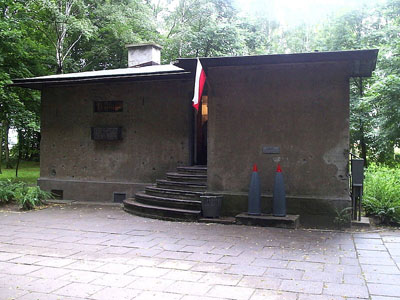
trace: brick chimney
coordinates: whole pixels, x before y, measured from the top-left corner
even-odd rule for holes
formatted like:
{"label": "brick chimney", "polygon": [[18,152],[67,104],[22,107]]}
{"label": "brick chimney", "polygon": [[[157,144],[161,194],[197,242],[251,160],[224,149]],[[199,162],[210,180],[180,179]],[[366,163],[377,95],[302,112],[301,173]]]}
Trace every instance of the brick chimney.
{"label": "brick chimney", "polygon": [[159,65],[161,60],[160,59],[161,55],[160,50],[161,52],[162,47],[156,44],[150,43],[152,44],[145,44],[127,45],[128,51],[128,67],[139,67],[155,65]]}

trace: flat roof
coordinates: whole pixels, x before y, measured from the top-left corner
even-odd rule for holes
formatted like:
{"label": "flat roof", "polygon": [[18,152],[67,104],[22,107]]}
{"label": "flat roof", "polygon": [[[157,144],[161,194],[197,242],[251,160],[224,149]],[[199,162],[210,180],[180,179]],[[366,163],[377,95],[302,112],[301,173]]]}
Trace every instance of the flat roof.
{"label": "flat roof", "polygon": [[19,79],[14,79],[12,86],[27,87],[27,88],[40,89],[46,85],[65,85],[87,83],[93,83],[105,81],[145,80],[178,79],[184,78],[186,76],[190,76],[191,73],[179,67],[172,65],[154,65],[135,68],[125,68],[106,70],[83,72],[53,75]]}
{"label": "flat roof", "polygon": [[[205,69],[214,67],[233,66],[258,65],[281,64],[306,63],[325,62],[332,62],[347,61],[351,64],[350,77],[370,77],[375,69],[377,60],[378,49],[371,49],[369,50],[357,50],[345,51],[323,52],[298,53],[292,54],[278,54],[268,55],[246,56],[222,57],[213,57],[199,58],[202,64]],[[192,70],[195,66],[196,58],[180,58],[174,64],[186,70]]]}
{"label": "flat roof", "polygon": [[[63,74],[20,79],[14,79],[12,86],[26,87],[41,90],[44,86],[53,85],[67,85],[113,81],[167,80],[180,79],[191,79],[196,67],[196,58],[180,58],[172,65],[157,65],[134,68],[127,68],[86,72]],[[372,49],[370,50],[360,50],[325,52],[318,52],[291,54],[281,54],[249,56],[221,57],[199,58],[202,64],[205,69],[216,67],[237,66],[265,65],[278,64],[313,63],[324,62],[339,62],[344,61],[348,62],[351,68],[350,73],[350,77],[370,77],[375,69],[377,60],[378,49]]]}

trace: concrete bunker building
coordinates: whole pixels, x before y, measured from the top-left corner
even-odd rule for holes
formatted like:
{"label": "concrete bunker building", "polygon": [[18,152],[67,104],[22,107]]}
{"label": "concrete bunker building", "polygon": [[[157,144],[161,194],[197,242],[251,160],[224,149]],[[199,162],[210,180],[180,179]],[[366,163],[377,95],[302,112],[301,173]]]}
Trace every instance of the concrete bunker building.
{"label": "concrete bunker building", "polygon": [[[247,210],[247,194],[253,163],[258,165],[261,182],[263,211],[270,212],[275,169],[279,161],[284,173],[289,214],[300,214],[302,224],[329,223],[334,215],[334,209],[350,206],[348,178],[349,131],[349,78],[354,77],[370,77],[375,67],[378,50],[369,50],[233,57],[199,58],[208,77],[199,113],[195,112],[191,105],[193,94],[196,59],[179,59],[172,65],[160,65],[160,47],[153,44],[128,46],[129,68],[66,74],[14,80],[14,86],[41,90],[42,97],[41,120],[41,155],[39,184],[41,188],[56,193],[65,199],[88,201],[119,201],[126,198],[126,207],[136,213],[149,216],[196,218],[199,214],[188,212],[197,210],[190,202],[205,192],[223,195],[222,215],[232,216]],[[167,180],[156,180],[164,177],[167,172]],[[199,167],[184,168],[195,165],[204,165]]]}

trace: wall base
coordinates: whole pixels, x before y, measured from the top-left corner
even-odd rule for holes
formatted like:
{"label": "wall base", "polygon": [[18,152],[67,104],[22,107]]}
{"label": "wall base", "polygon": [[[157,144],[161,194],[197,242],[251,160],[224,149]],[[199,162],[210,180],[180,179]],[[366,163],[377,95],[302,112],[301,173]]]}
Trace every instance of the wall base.
{"label": "wall base", "polygon": [[41,189],[48,191],[55,190],[63,190],[63,199],[80,201],[107,202],[113,202],[114,198],[114,192],[121,193],[125,193],[128,199],[136,193],[144,190],[146,186],[153,185],[150,183],[142,183],[120,182],[90,181],[54,179],[48,178],[38,178],[38,184]]}

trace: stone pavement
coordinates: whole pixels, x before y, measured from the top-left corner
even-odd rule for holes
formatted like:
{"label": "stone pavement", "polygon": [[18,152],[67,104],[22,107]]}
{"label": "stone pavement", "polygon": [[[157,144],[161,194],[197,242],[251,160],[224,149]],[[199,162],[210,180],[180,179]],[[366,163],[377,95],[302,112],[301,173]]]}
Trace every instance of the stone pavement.
{"label": "stone pavement", "polygon": [[0,299],[36,300],[123,299],[252,299],[303,299],[368,299],[379,300],[400,299],[400,231],[388,231],[376,233],[348,233],[249,227],[230,225],[181,223],[147,219],[130,215],[115,206],[74,205],[53,206],[44,210],[22,213],[0,213]]}

